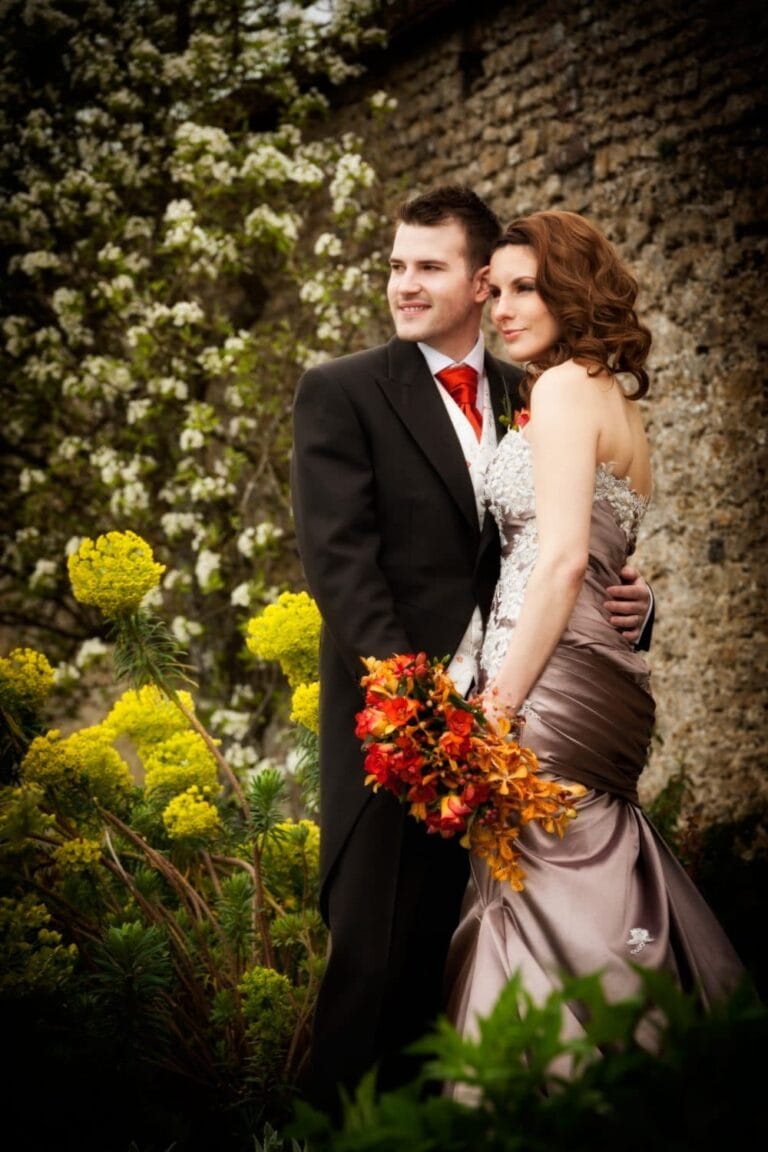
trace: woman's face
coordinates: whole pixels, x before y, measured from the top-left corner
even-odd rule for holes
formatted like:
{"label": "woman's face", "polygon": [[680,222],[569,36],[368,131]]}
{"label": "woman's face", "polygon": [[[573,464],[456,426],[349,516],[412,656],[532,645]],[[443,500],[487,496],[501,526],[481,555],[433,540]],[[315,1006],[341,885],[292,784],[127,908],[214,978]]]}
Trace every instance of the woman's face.
{"label": "woman's face", "polygon": [[509,244],[494,252],[491,259],[489,278],[492,320],[505,342],[511,359],[521,363],[537,359],[556,343],[560,334],[559,324],[537,291],[536,282],[538,263],[533,249],[528,246]]}

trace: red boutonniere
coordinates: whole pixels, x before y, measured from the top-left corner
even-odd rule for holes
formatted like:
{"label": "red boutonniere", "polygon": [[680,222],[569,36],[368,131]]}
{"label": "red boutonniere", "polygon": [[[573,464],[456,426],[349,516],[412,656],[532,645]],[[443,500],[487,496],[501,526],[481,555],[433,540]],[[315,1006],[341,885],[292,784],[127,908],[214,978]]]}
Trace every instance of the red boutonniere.
{"label": "red boutonniere", "polygon": [[530,414],[527,408],[516,409],[514,413],[511,428],[514,431],[521,431],[530,420]]}

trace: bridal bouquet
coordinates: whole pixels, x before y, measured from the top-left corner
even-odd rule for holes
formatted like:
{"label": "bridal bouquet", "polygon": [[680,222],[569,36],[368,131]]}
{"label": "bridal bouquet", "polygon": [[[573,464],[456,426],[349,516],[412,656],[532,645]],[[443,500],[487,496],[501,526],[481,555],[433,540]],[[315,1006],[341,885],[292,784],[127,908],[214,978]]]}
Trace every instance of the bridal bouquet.
{"label": "bridal bouquet", "polygon": [[572,799],[583,790],[577,785],[566,787],[541,779],[535,753],[519,744],[519,730],[506,719],[493,723],[485,717],[479,702],[466,700],[456,689],[441,660],[429,660],[424,653],[363,660],[368,672],[360,680],[365,691],[365,707],[356,715],[356,735],[364,744],[366,781],[374,790],[385,789],[409,806],[410,814],[427,825],[427,831],[446,837],[461,835],[463,845],[485,859],[494,877],[522,891],[524,874],[515,842],[523,825],[536,820],[545,830],[562,837],[568,822],[576,815]]}

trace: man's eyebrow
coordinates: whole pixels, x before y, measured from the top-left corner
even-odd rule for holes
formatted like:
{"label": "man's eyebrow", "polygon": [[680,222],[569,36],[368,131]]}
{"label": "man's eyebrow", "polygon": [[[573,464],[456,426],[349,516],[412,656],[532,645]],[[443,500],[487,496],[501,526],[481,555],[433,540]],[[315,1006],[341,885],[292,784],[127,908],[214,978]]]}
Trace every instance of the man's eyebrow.
{"label": "man's eyebrow", "polygon": [[[416,258],[411,262],[417,265],[435,264],[443,267],[447,267],[448,262],[435,257]],[[402,264],[408,262],[402,257],[392,256],[388,259],[390,264]]]}

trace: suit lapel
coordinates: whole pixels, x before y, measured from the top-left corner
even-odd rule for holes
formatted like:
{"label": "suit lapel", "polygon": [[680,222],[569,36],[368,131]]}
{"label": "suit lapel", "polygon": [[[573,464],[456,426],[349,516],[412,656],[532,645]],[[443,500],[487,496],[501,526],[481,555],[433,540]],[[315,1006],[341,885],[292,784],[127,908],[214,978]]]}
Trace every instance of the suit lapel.
{"label": "suit lapel", "polygon": [[467,465],[457,437],[422,354],[416,345],[393,338],[389,343],[389,375],[376,380],[408,431],[429,460],[472,527],[479,532],[476,503]]}

